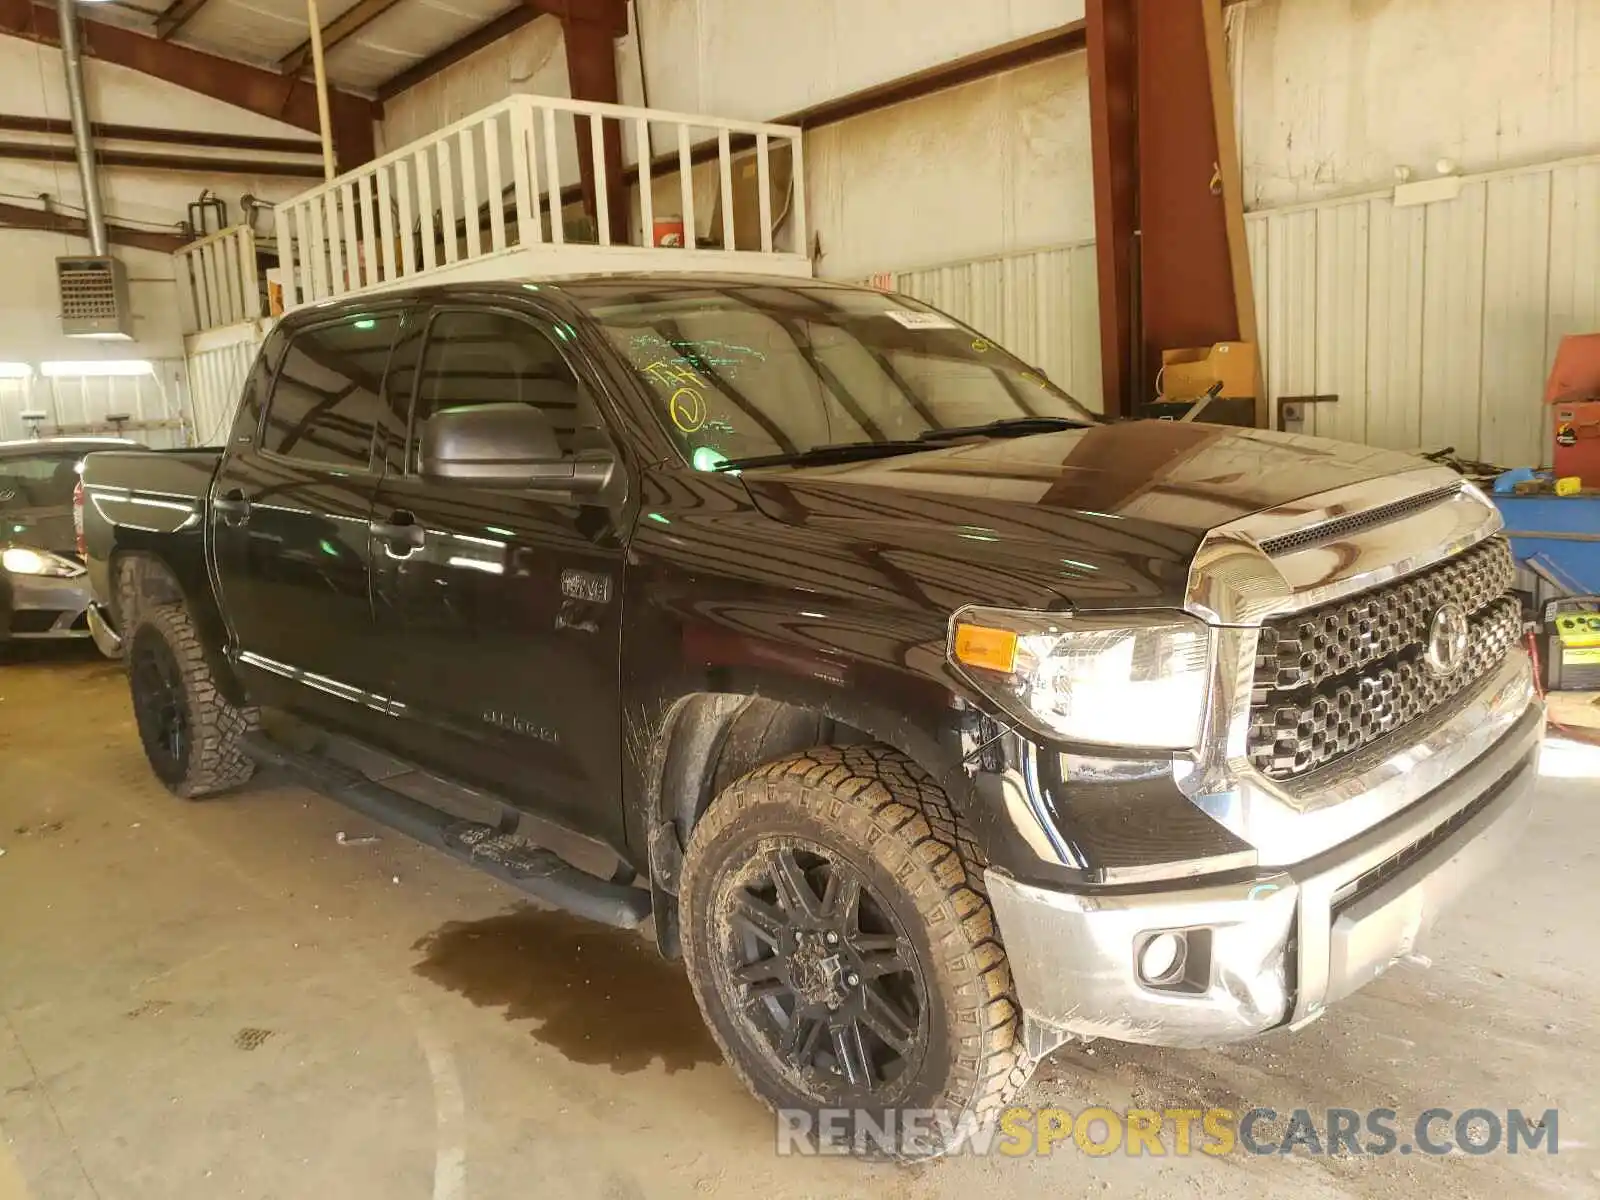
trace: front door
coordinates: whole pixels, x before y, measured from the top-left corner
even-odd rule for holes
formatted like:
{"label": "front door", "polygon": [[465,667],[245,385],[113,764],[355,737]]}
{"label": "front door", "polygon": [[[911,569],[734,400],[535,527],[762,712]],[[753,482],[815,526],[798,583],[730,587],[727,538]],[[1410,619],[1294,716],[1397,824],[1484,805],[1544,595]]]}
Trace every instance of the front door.
{"label": "front door", "polygon": [[213,488],[211,508],[217,582],[235,657],[245,672],[253,695],[267,703],[307,713],[324,722],[362,726],[383,710],[387,666],[375,643],[368,568],[369,522],[383,460],[374,453],[383,383],[392,344],[402,324],[402,309],[355,313],[293,330],[283,348],[254,441],[229,446]]}
{"label": "front door", "polygon": [[520,314],[483,308],[442,308],[433,315],[423,346],[407,443],[395,448],[373,510],[374,607],[381,638],[396,649],[390,660],[395,732],[421,761],[603,842],[622,846],[619,652],[627,475],[619,464],[609,489],[592,495],[483,487],[421,478],[418,446],[428,417],[443,409],[512,401],[538,406],[551,419],[566,453],[607,449],[611,442],[586,388],[582,363],[566,355],[546,326]]}

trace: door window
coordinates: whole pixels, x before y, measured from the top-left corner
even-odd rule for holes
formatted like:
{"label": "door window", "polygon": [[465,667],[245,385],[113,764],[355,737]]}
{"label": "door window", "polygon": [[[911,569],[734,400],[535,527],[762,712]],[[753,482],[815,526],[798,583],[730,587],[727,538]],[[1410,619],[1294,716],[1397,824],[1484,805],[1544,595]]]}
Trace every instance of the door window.
{"label": "door window", "polygon": [[435,413],[447,409],[513,402],[540,408],[551,423],[564,457],[594,445],[589,436],[599,423],[582,398],[579,382],[552,339],[528,322],[503,313],[463,310],[440,312],[431,325],[422,361],[412,425],[411,471],[418,473],[421,425]]}
{"label": "door window", "polygon": [[270,397],[261,446],[269,454],[329,466],[364,471],[370,468],[374,430],[378,422],[383,377],[400,315],[358,315],[293,334]]}

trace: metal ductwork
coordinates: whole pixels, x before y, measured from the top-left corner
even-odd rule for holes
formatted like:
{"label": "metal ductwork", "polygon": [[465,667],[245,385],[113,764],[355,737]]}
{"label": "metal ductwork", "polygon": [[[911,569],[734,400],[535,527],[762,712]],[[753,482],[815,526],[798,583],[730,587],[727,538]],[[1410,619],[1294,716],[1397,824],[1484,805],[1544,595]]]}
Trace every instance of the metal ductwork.
{"label": "metal ductwork", "polygon": [[131,315],[128,308],[128,290],[122,264],[109,255],[106,225],[93,151],[92,133],[83,81],[82,46],[75,0],[57,0],[59,33],[64,62],[70,118],[91,254],[57,259],[58,287],[63,332],[70,336],[128,339],[131,335]]}

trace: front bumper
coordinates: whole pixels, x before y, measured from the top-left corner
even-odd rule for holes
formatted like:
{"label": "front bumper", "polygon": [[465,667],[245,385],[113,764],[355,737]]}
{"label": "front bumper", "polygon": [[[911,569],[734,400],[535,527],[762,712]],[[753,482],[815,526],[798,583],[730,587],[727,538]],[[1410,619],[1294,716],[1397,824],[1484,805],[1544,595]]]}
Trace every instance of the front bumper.
{"label": "front bumper", "polygon": [[[1328,851],[1269,874],[1156,890],[1063,891],[1030,886],[992,869],[986,877],[1023,1010],[1045,1045],[1062,1034],[1177,1047],[1215,1045],[1311,1020],[1333,1002],[1365,985],[1421,943],[1436,916],[1495,865],[1514,843],[1529,815],[1545,719],[1541,702],[1527,703],[1498,740],[1474,761],[1398,814]],[[1189,960],[1180,978],[1155,986],[1140,980],[1135,957],[1150,934],[1186,930]]]}
{"label": "front bumper", "polygon": [[0,640],[7,638],[39,640],[82,639],[91,637],[87,611],[93,601],[88,578],[84,573],[69,578],[12,574],[5,576],[11,598],[8,606],[0,606]]}

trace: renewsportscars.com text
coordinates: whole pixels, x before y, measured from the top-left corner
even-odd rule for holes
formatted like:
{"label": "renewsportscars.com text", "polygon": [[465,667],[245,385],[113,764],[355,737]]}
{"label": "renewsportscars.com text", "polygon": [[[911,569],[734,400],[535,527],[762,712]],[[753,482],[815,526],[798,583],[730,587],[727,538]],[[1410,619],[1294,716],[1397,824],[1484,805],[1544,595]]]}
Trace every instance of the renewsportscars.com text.
{"label": "renewsportscars.com text", "polygon": [[777,1151],[780,1155],[853,1154],[918,1156],[940,1153],[1018,1157],[1068,1151],[1094,1156],[1166,1157],[1295,1154],[1352,1156],[1559,1153],[1559,1114],[1555,1108],[1536,1113],[1513,1109],[1431,1107],[1409,1117],[1387,1107],[1361,1111],[1347,1108],[1278,1110],[1260,1107],[1241,1112],[1224,1108],[1114,1109],[1099,1106],[1082,1109],[1012,1107],[990,1120],[957,1119],[945,1110],[786,1109],[777,1111]]}

